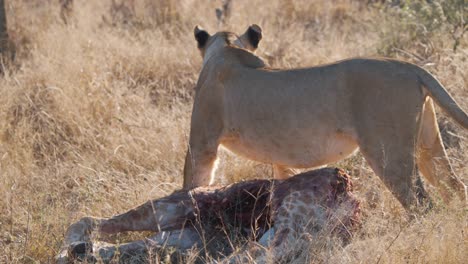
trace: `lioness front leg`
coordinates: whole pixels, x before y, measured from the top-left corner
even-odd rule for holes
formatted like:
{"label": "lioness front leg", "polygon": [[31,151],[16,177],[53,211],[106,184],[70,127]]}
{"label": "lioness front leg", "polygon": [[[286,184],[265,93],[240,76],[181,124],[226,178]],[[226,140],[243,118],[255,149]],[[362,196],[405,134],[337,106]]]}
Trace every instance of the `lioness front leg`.
{"label": "lioness front leg", "polygon": [[200,186],[206,186],[212,183],[215,164],[217,157],[217,146],[210,149],[202,150],[198,150],[193,148],[189,148],[186,155],[184,170],[184,180],[183,189],[188,190]]}
{"label": "lioness front leg", "polygon": [[283,180],[288,178],[295,174],[295,172],[293,169],[279,165],[275,164],[273,166],[273,173],[274,179]]}
{"label": "lioness front leg", "polygon": [[215,163],[216,162],[219,143],[219,140],[221,136],[222,126],[216,124],[217,122],[210,120],[211,124],[204,121],[198,121],[197,123],[195,117],[192,121],[191,133],[189,141],[189,145],[186,156],[184,170],[184,179],[183,188],[186,190],[200,186],[206,186],[211,184],[213,179]]}

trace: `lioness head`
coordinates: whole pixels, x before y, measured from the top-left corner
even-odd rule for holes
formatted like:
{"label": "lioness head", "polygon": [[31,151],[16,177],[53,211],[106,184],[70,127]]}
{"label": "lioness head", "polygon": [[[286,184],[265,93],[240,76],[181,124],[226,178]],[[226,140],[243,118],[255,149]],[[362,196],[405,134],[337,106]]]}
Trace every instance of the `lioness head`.
{"label": "lioness head", "polygon": [[206,59],[206,54],[211,53],[220,48],[230,44],[240,48],[246,49],[253,52],[257,49],[259,43],[262,37],[262,29],[258,25],[254,24],[249,26],[245,32],[240,36],[234,33],[230,32],[218,32],[211,36],[208,32],[197,25],[194,30],[194,36],[197,41],[199,49],[203,58]]}

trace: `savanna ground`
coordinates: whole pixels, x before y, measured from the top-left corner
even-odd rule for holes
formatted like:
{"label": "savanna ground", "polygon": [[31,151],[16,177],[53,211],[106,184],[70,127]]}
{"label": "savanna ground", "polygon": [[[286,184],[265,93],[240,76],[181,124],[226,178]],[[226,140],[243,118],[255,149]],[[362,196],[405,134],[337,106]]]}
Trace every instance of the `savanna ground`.
{"label": "savanna ground", "polygon": [[[201,67],[201,61],[192,32],[194,25],[199,24],[213,32],[222,28],[242,33],[250,23],[262,25],[265,34],[257,53],[275,67],[293,67],[308,66],[358,56],[387,56],[413,62],[434,73],[464,109],[468,112],[468,52],[466,26],[467,5],[463,0],[431,1],[400,1],[400,5],[363,0],[263,1],[233,0],[224,16],[224,24],[215,16],[215,9],[222,6],[221,1],[170,0],[102,1],[75,0],[72,11],[63,10],[61,16],[59,0],[6,0],[9,33],[16,50],[14,61],[4,60],[0,87],[0,263],[52,263],[68,225],[85,215],[107,216],[124,211],[148,200],[166,195],[181,187],[183,162],[187,141],[194,85]],[[355,192],[363,204],[363,225],[346,247],[325,237],[315,240],[307,251],[297,258],[296,263],[464,263],[468,257],[468,212],[457,203],[445,207],[430,188],[436,203],[435,209],[409,223],[404,211],[358,154],[348,160],[335,164],[348,170],[354,179]],[[468,178],[468,133],[457,126],[439,110],[439,121],[454,170],[467,184]],[[270,166],[245,160],[222,151],[217,177],[219,184],[247,178],[264,178],[272,175]],[[119,239],[137,238],[139,234],[132,234]]]}

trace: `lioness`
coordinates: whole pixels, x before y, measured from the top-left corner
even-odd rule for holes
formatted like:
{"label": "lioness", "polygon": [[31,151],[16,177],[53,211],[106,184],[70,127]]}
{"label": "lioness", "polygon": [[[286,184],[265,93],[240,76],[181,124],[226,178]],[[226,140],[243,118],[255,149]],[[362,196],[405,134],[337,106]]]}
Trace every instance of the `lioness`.
{"label": "lioness", "polygon": [[269,69],[263,61],[253,53],[262,37],[262,30],[256,25],[251,25],[241,37],[231,32],[219,32],[212,35],[197,26],[193,31],[203,58],[203,66],[197,83],[192,115],[189,145],[184,168],[184,189],[209,184],[212,180],[217,151],[220,144],[235,153],[253,160],[273,164],[275,178],[280,179],[287,177],[289,168],[304,168],[322,166],[345,158],[359,149],[373,170],[406,208],[417,202],[416,198],[423,190],[419,183],[416,165],[428,181],[438,189],[445,201],[451,199],[451,189],[460,195],[461,199],[466,200],[466,187],[454,174],[443,146],[434,110],[432,98],[456,121],[464,128],[468,130],[468,117],[436,79],[425,70],[413,64],[386,58],[377,59],[363,58],[350,59],[316,67],[285,70]]}

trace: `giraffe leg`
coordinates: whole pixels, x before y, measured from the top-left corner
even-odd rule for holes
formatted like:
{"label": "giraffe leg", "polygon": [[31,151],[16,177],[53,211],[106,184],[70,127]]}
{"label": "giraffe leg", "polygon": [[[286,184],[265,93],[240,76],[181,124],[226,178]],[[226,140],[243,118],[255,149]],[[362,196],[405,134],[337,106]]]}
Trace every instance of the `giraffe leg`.
{"label": "giraffe leg", "polygon": [[187,219],[191,216],[194,209],[190,196],[179,193],[173,194],[175,195],[147,202],[140,206],[130,210],[125,213],[109,218],[100,218],[86,217],[71,225],[67,230],[63,247],[57,259],[59,263],[66,263],[67,255],[77,256],[86,255],[86,252],[97,252],[96,257],[103,259],[112,259],[117,250],[124,252],[141,251],[145,251],[147,247],[146,241],[138,241],[121,245],[117,247],[111,244],[92,243],[90,237],[93,232],[110,234],[128,231],[163,231],[169,229],[183,228]]}
{"label": "giraffe leg", "polygon": [[[76,258],[96,260],[106,263],[113,261],[121,262],[124,258],[139,256],[145,257],[151,250],[158,249],[165,247],[173,247],[179,250],[185,250],[203,245],[198,232],[193,228],[189,227],[184,229],[178,230],[161,232],[153,236],[143,240],[139,240],[121,244],[113,244],[101,242],[94,243],[84,242],[80,242],[72,244],[69,250],[70,254]],[[115,259],[117,255],[120,259]]]}

